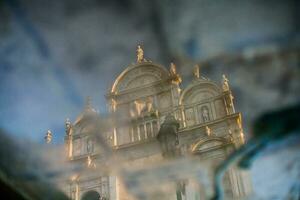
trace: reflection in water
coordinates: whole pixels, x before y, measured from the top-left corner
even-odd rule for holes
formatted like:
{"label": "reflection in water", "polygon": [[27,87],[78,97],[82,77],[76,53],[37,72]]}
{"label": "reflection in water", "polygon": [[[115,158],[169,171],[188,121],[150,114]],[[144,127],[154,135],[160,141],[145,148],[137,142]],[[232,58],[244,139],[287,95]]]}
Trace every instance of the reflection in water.
{"label": "reflection in water", "polygon": [[105,200],[101,198],[99,193],[95,191],[87,191],[89,192],[84,193],[81,199],[82,200]]}

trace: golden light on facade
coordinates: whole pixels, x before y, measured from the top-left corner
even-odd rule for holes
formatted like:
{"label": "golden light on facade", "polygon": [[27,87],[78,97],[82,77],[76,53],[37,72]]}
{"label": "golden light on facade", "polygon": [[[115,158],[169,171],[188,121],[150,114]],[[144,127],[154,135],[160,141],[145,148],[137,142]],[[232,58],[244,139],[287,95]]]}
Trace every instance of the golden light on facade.
{"label": "golden light on facade", "polygon": [[[112,122],[108,130],[99,132],[110,146],[109,153],[115,152],[113,160],[120,158],[124,168],[138,168],[144,165],[148,166],[155,163],[161,165],[162,156],[172,157],[178,153],[188,156],[192,155],[214,163],[214,157],[217,151],[220,157],[224,158],[232,149],[230,145],[240,146],[244,141],[240,114],[234,111],[229,82],[224,74],[222,81],[219,85],[202,76],[198,65],[194,66],[193,74],[194,78],[188,86],[181,89],[179,85],[181,79],[174,63],[170,63],[169,69],[157,64],[152,63],[144,59],[144,51],[139,45],[136,50],[136,62],[123,70],[114,82],[106,97],[110,112],[108,116],[100,119],[104,122]],[[65,124],[66,128],[65,143],[69,153],[68,159],[73,163],[83,167],[79,180],[79,175],[75,174],[67,180],[71,190],[66,191],[72,199],[79,200],[87,188],[96,188],[100,195],[113,199],[122,199],[130,196],[120,182],[125,174],[114,173],[119,170],[119,166],[107,165],[106,149],[99,145],[94,148],[90,148],[90,141],[98,142],[90,131],[88,123],[79,123],[83,116],[82,112],[73,124],[67,119]],[[240,191],[235,197],[242,197],[246,191],[244,180],[248,179],[237,171],[231,170],[226,181],[226,186],[232,191]],[[194,189],[189,182],[181,186],[196,194],[201,193]],[[84,112],[94,112],[88,97]],[[168,115],[173,116],[176,123],[172,121],[164,123]],[[179,190],[173,191],[174,187],[167,195],[173,196]],[[118,119],[118,114],[124,116],[126,123]],[[164,133],[177,129],[175,133],[170,135]],[[192,193],[185,195],[186,199],[192,199]],[[51,135],[44,138],[51,142]],[[155,148],[158,141],[161,149]],[[151,172],[151,176],[158,175]]]}
{"label": "golden light on facade", "polygon": [[75,174],[71,176],[70,179],[72,182],[77,181],[79,177],[79,175],[77,174]]}
{"label": "golden light on facade", "polygon": [[209,136],[211,135],[211,129],[207,126],[205,127],[206,135]]}
{"label": "golden light on facade", "polygon": [[224,73],[222,76],[222,87],[223,91],[229,91],[229,81]]}
{"label": "golden light on facade", "polygon": [[198,79],[200,78],[200,67],[198,64],[194,66],[193,73],[194,77]]}
{"label": "golden light on facade", "polygon": [[138,45],[136,52],[137,50],[137,63],[140,63],[144,61],[144,52],[140,45]]}

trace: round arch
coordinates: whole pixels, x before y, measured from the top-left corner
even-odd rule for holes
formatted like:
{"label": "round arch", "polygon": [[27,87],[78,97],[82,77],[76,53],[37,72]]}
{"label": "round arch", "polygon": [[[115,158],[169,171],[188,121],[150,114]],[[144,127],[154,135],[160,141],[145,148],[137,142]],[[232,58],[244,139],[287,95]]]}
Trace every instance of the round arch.
{"label": "round arch", "polygon": [[205,151],[212,148],[217,148],[229,142],[224,138],[220,137],[210,136],[210,137],[203,139],[199,140],[192,145],[192,149],[191,149],[193,153],[204,151]]}
{"label": "round arch", "polygon": [[101,196],[100,195],[97,191],[93,190],[85,192],[81,198],[81,200],[99,200]]}
{"label": "round arch", "polygon": [[[167,79],[169,75],[169,73],[163,66],[149,62],[145,62],[127,67],[117,78],[112,86],[110,93],[118,93],[122,88],[123,84],[127,85],[128,84],[132,84],[132,81],[141,75],[138,70],[144,68],[143,74],[147,75],[148,77],[152,76],[152,80],[150,81],[157,81],[165,79]],[[129,77],[129,76],[133,76],[134,77]]]}
{"label": "round arch", "polygon": [[221,93],[219,86],[212,82],[207,80],[200,80],[198,81],[193,83],[188,86],[182,93],[180,97],[179,104],[181,105],[191,103],[196,103],[194,102],[189,102],[191,98],[197,99],[194,97],[199,96],[204,93],[205,93],[210,97],[216,96]]}

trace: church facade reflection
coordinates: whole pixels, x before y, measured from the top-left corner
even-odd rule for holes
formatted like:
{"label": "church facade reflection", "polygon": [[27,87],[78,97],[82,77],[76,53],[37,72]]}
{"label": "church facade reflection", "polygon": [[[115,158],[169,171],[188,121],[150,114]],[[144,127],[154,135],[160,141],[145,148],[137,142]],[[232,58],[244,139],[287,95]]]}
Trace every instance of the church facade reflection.
{"label": "church facade reflection", "polygon": [[[229,86],[229,81],[224,74],[219,85],[201,75],[199,66],[195,66],[193,79],[187,87],[181,88],[181,76],[177,71],[174,63],[170,64],[169,70],[162,66],[146,60],[142,49],[139,45],[137,52],[137,62],[129,66],[118,76],[106,96],[109,109],[109,116],[101,117],[93,108],[89,98],[82,112],[74,122],[66,121],[66,130],[65,143],[68,162],[87,167],[83,172],[61,182],[62,189],[74,200],[86,199],[88,195],[99,195],[99,199],[125,200],[134,198],[125,188],[118,174],[112,174],[107,170],[103,170],[103,166],[107,164],[103,157],[108,155],[98,142],[99,138],[92,133],[98,125],[102,123],[102,129],[97,132],[112,151],[111,153],[121,157],[125,165],[136,166],[156,164],[164,160],[156,137],[167,115],[172,115],[179,123],[177,149],[181,156],[192,156],[209,164],[211,171],[232,151],[244,144],[244,140],[241,113],[235,112],[232,93]],[[249,193],[251,186],[247,173],[232,168],[226,175],[224,181],[224,186],[228,199],[238,199]],[[195,189],[191,180],[182,184],[182,199],[205,199],[210,191],[204,189]],[[163,195],[158,199],[176,199],[176,187],[169,195]],[[158,198],[155,193],[152,199]]]}

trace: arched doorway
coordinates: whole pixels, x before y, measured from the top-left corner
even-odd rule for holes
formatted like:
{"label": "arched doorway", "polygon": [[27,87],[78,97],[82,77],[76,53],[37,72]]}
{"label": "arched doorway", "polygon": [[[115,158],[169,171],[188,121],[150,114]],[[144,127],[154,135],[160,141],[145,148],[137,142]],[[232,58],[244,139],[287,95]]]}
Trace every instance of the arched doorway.
{"label": "arched doorway", "polygon": [[100,194],[98,192],[94,191],[89,191],[85,193],[84,193],[81,199],[82,200],[99,200],[100,198]]}

